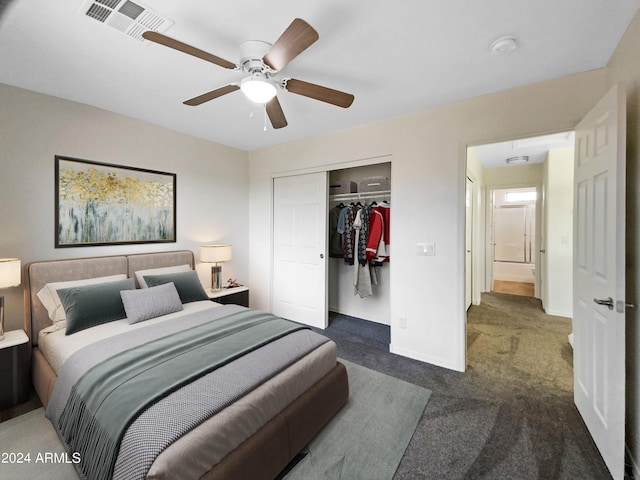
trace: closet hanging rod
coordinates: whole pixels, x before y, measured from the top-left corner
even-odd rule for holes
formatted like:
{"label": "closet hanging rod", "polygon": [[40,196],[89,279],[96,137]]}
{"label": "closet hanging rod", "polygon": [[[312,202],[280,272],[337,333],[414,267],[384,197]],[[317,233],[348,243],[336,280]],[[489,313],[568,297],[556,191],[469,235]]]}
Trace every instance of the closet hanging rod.
{"label": "closet hanging rod", "polygon": [[361,200],[378,198],[383,197],[390,197],[392,191],[388,190],[383,191],[369,192],[351,193],[337,194],[329,195],[329,199],[332,201],[340,201]]}

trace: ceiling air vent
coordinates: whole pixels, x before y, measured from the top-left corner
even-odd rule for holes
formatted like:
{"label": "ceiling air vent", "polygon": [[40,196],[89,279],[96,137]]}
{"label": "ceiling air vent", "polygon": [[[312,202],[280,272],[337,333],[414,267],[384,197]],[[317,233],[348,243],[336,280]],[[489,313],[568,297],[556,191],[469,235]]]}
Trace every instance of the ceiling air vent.
{"label": "ceiling air vent", "polygon": [[173,22],[151,10],[147,7],[140,3],[129,0],[89,0],[84,2],[81,9],[81,13],[112,27],[140,41],[144,41],[142,35],[145,31],[150,30],[161,32],[165,31]]}

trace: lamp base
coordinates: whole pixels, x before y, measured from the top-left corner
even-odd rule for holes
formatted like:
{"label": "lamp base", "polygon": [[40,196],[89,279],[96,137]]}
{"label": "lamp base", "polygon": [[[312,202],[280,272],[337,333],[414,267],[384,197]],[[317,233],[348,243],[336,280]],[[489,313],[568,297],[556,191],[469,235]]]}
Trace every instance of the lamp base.
{"label": "lamp base", "polygon": [[211,273],[211,291],[220,291],[222,288],[222,274],[221,276],[222,267],[218,265],[214,265],[216,266],[212,266]]}

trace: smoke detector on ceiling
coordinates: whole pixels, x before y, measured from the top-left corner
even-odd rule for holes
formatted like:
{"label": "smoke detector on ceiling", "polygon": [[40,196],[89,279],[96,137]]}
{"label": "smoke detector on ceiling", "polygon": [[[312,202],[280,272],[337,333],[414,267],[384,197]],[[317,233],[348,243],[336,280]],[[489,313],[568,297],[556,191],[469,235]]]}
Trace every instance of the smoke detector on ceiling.
{"label": "smoke detector on ceiling", "polygon": [[511,36],[506,36],[499,38],[492,43],[490,48],[492,55],[503,55],[509,53],[513,51],[517,48],[517,43],[515,38]]}
{"label": "smoke detector on ceiling", "polygon": [[140,3],[129,0],[86,0],[82,5],[80,13],[112,27],[140,41],[144,41],[142,35],[145,31],[150,30],[162,32],[169,28],[174,22],[162,16]]}

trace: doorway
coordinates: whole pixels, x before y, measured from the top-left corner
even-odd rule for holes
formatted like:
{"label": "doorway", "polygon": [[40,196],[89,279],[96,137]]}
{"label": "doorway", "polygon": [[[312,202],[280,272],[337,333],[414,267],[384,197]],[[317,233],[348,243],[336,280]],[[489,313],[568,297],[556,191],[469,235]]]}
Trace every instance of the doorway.
{"label": "doorway", "polygon": [[[497,355],[512,362],[531,362],[535,357],[521,357],[525,345],[538,345],[543,350],[545,338],[552,338],[562,349],[553,349],[553,355],[562,355],[556,364],[561,367],[572,354],[568,338],[571,331],[572,299],[573,152],[574,132],[556,134],[467,148],[467,178],[473,178],[474,199],[477,204],[472,210],[472,273],[479,281],[471,287],[474,301],[467,314],[467,360],[469,365],[479,361],[481,355]],[[516,326],[524,317],[531,318],[536,335],[540,334],[532,344],[527,343],[523,336],[531,337]],[[570,378],[564,371],[563,378]]]}
{"label": "doorway", "polygon": [[491,196],[492,234],[493,257],[492,262],[492,291],[530,297],[535,297],[537,249],[536,206],[538,196],[536,187],[520,187],[494,189]]}
{"label": "doorway", "polygon": [[[572,318],[572,279],[573,169],[574,131],[528,138],[468,147],[466,177],[473,180],[473,192],[471,258],[472,280],[471,285],[473,305],[480,305],[482,293],[494,291],[494,280],[515,281],[534,285],[533,297],[540,300],[545,313]],[[518,223],[518,228],[505,228],[514,238],[502,240],[494,247],[494,212],[497,212],[498,229],[515,218]],[[506,264],[514,264],[508,268],[520,269],[518,274],[503,271]],[[496,254],[498,262],[494,262]]]}

